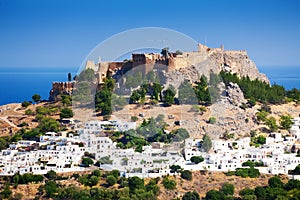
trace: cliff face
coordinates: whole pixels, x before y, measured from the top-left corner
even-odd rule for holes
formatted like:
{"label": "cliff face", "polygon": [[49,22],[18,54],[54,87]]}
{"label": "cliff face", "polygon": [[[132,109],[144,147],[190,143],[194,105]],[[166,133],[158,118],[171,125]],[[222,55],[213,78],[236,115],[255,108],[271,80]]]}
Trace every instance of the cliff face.
{"label": "cliff face", "polygon": [[254,62],[250,59],[249,58],[246,51],[224,51],[223,55],[221,55],[223,59],[217,59],[217,61],[222,61],[218,63],[218,64],[222,66],[222,70],[228,72],[237,73],[239,76],[244,77],[248,76],[251,80],[258,79],[267,83],[270,83],[268,79],[265,74],[259,72],[257,67]]}

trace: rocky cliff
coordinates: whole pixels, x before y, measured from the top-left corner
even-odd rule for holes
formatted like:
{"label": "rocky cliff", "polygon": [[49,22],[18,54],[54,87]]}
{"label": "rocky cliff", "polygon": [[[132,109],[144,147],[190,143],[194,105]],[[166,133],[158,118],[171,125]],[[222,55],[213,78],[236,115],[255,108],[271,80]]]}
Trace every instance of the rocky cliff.
{"label": "rocky cliff", "polygon": [[224,47],[212,49],[200,44],[198,45],[199,49],[198,52],[186,52],[178,57],[172,58],[172,62],[171,70],[166,74],[168,82],[176,87],[185,79],[189,79],[192,83],[198,80],[202,74],[209,78],[210,71],[218,74],[222,71],[234,73],[241,77],[248,77],[252,80],[258,79],[267,83],[271,83],[268,79],[265,74],[259,72],[258,68],[252,60],[248,56],[246,51],[242,50],[224,50]]}

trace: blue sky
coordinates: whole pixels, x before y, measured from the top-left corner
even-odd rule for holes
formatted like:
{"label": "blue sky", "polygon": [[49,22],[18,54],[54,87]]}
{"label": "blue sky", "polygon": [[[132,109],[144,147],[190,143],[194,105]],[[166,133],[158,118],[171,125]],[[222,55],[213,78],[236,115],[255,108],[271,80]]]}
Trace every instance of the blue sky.
{"label": "blue sky", "polygon": [[150,1],[124,1],[64,0],[0,0],[0,67],[29,67],[38,67],[79,66],[87,54],[98,44],[112,35],[129,29],[143,27],[162,27],[172,29],[186,34],[199,42],[204,43],[211,47],[217,47],[224,43],[226,49],[246,49],[250,57],[260,66],[300,66],[300,3],[296,0],[269,1],[243,0],[222,0],[158,1],[154,0]]}

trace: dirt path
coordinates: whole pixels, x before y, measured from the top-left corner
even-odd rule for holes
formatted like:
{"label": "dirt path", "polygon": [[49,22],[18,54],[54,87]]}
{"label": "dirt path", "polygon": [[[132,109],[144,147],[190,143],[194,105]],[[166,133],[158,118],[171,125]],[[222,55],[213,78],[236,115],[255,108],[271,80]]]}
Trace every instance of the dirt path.
{"label": "dirt path", "polygon": [[11,126],[15,128],[20,129],[19,127],[18,127],[7,119],[9,117],[7,116],[3,117],[0,117],[0,121],[1,120],[5,122]]}

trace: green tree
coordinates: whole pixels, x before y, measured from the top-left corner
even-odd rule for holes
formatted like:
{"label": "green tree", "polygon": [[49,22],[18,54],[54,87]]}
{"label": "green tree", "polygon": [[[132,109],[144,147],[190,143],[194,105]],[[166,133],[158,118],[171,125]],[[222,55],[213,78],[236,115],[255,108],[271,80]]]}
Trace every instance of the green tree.
{"label": "green tree", "polygon": [[[114,89],[115,83],[113,78],[109,77],[105,79],[103,86],[100,90],[96,92],[95,99],[95,106],[97,111],[101,111],[101,115],[105,116],[106,115],[110,115],[112,112],[112,92]],[[121,100],[121,102],[125,102],[123,101]],[[120,104],[120,101],[119,102]]]}
{"label": "green tree", "polygon": [[93,169],[92,175],[99,177],[101,177],[101,171],[99,169],[95,169],[94,171]]}
{"label": "green tree", "polygon": [[205,199],[208,200],[221,200],[226,199],[224,194],[220,191],[214,190],[209,190],[206,194]]}
{"label": "green tree", "polygon": [[194,89],[193,90],[192,86],[189,81],[185,79],[181,84],[178,89],[178,99],[180,104],[186,104],[193,105],[198,104],[198,102]]}
{"label": "green tree", "polygon": [[42,133],[40,133],[39,129],[32,129],[28,131],[27,131],[22,134],[20,135],[22,135],[22,139],[27,140],[38,141],[40,135],[42,135]]}
{"label": "green tree", "polygon": [[6,149],[8,146],[7,139],[6,141],[4,137],[0,137],[0,150]]}
{"label": "green tree", "polygon": [[138,121],[138,117],[136,116],[131,116],[131,121],[134,122]]}
{"label": "green tree", "polygon": [[256,143],[261,144],[261,145],[266,143],[266,138],[264,136],[260,135],[256,138]]}
{"label": "green tree", "polygon": [[183,195],[182,200],[200,200],[200,196],[199,195],[196,191],[190,192],[191,191],[187,192]]}
{"label": "green tree", "polygon": [[116,95],[117,94],[112,94],[111,99],[112,97],[112,104],[111,102],[114,111],[122,110],[127,103],[126,99],[124,97]]}
{"label": "green tree", "polygon": [[195,88],[194,88],[196,96],[199,102],[199,103],[203,104],[206,103],[210,104],[211,102],[211,98],[208,85],[207,79],[203,74],[200,78],[199,82],[195,83],[197,84]]}
{"label": "green tree", "polygon": [[192,160],[190,161],[194,163],[197,164],[204,161],[204,158],[201,156],[192,156],[190,160]]}
{"label": "green tree", "polygon": [[253,161],[247,160],[249,161],[247,161],[243,163],[242,162],[242,166],[245,166],[254,167],[255,165]]}
{"label": "green tree", "polygon": [[94,162],[91,158],[87,157],[83,157],[82,160],[82,164],[86,166],[89,166],[94,164]]}
{"label": "green tree", "polygon": [[77,78],[77,81],[80,82],[93,82],[95,78],[95,73],[93,69],[89,68],[87,69],[86,69],[80,72],[80,73]]}
{"label": "green tree", "polygon": [[174,133],[175,135],[173,139],[174,142],[180,142],[188,138],[190,137],[188,136],[190,136],[188,131],[187,130],[183,128],[180,128],[176,130],[175,131]]}
{"label": "green tree", "polygon": [[141,96],[139,92],[136,90],[134,90],[131,95],[130,97],[130,101],[129,101],[131,104],[136,103],[140,100]]}
{"label": "green tree", "polygon": [[244,177],[256,178],[260,176],[260,174],[259,170],[252,167],[248,168],[237,168],[234,174],[237,176],[242,176],[240,177],[246,178]]}
{"label": "green tree", "polygon": [[60,117],[61,119],[66,118],[72,118],[74,115],[73,111],[71,110],[73,109],[67,108],[63,108],[60,112]]}
{"label": "green tree", "polygon": [[193,177],[193,176],[192,172],[188,170],[185,170],[181,172],[181,178],[191,181]]}
{"label": "green tree", "polygon": [[51,170],[46,173],[48,174],[44,174],[46,175],[44,176],[50,180],[56,180],[57,179],[57,175],[55,171]]}
{"label": "green tree", "polygon": [[111,159],[107,156],[103,156],[105,157],[101,157],[99,160],[99,163],[102,164],[112,164],[112,160],[109,160]]}
{"label": "green tree", "polygon": [[165,57],[167,57],[168,52],[169,54],[169,49],[170,48],[166,47],[162,49],[161,54]]}
{"label": "green tree", "polygon": [[276,123],[276,119],[273,117],[269,117],[266,121],[266,125],[269,127],[270,131],[274,132],[278,130],[278,127]]}
{"label": "green tree", "polygon": [[63,105],[66,106],[71,106],[72,102],[72,97],[69,95],[61,95]]}
{"label": "green tree", "polygon": [[259,122],[266,122],[267,118],[267,117],[269,113],[265,111],[261,111],[257,113],[256,112],[256,117]]}
{"label": "green tree", "polygon": [[17,173],[15,174],[14,175],[12,178],[12,182],[14,183],[14,188],[17,188],[18,185],[20,180],[20,176],[19,173]]}
{"label": "green tree", "polygon": [[210,101],[209,103],[215,103],[220,97],[220,93],[219,84],[221,81],[221,77],[217,74],[215,74],[211,69],[210,74],[209,87]]}
{"label": "green tree", "polygon": [[70,72],[68,74],[68,80],[69,82],[72,81],[72,76]]}
{"label": "green tree", "polygon": [[148,184],[146,186],[146,191],[149,192],[151,191],[154,195],[157,195],[158,194],[160,189],[159,189],[158,185],[157,185],[155,180],[151,179],[153,180],[150,180]]}
{"label": "green tree", "polygon": [[109,175],[108,177],[107,175],[106,181],[109,186],[112,186],[116,184],[117,180],[113,175]]}
{"label": "green tree", "polygon": [[177,172],[177,173],[183,170],[182,169],[179,165],[174,165],[170,166],[170,168],[172,173]]}
{"label": "green tree", "polygon": [[27,108],[30,104],[31,106],[31,103],[27,101],[23,101],[21,105],[23,106],[21,107]]}
{"label": "green tree", "polygon": [[161,97],[161,92],[163,88],[159,83],[154,83],[150,84],[150,87],[149,87],[151,98],[157,100],[158,102],[160,95]]}
{"label": "green tree", "polygon": [[289,130],[291,128],[292,124],[293,124],[292,119],[290,115],[282,115],[280,118],[280,124],[283,129]]}
{"label": "green tree", "polygon": [[215,124],[216,122],[216,118],[214,117],[210,117],[208,122],[211,124]]}
{"label": "green tree", "polygon": [[251,106],[249,107],[254,107],[256,105],[256,101],[254,97],[250,97],[248,101],[248,104]]}
{"label": "green tree", "polygon": [[146,77],[150,84],[151,83],[155,82],[156,75],[154,71],[152,70],[150,71],[146,74]]}
{"label": "green tree", "polygon": [[57,132],[59,130],[60,126],[59,122],[54,119],[50,117],[46,117],[42,116],[38,119],[39,124],[38,127],[40,131],[45,133],[46,132]]}
{"label": "green tree", "polygon": [[172,106],[170,105],[174,104],[174,100],[176,93],[175,89],[171,87],[170,86],[167,90],[163,91],[163,96],[164,102],[166,106]]}
{"label": "green tree", "polygon": [[12,192],[10,189],[9,184],[5,184],[5,186],[3,190],[0,194],[0,198],[2,195],[4,199],[8,199],[10,196],[11,198]]}
{"label": "green tree", "polygon": [[134,176],[135,177],[129,177],[128,180],[128,185],[131,193],[136,194],[136,192],[140,190],[144,190],[145,188],[144,181],[145,180],[138,177]]}
{"label": "green tree", "polygon": [[89,184],[88,182],[89,186],[94,186],[98,184],[100,178],[96,176],[92,175],[89,180]]}
{"label": "green tree", "polygon": [[78,179],[79,182],[84,185],[88,185],[89,181],[89,178],[87,174],[80,176]]}
{"label": "green tree", "polygon": [[224,72],[221,72],[220,74],[226,86],[227,85],[231,82],[236,83],[237,83],[243,92],[245,97],[248,99],[252,98],[256,101],[258,101],[264,103],[279,104],[284,102],[285,98],[285,89],[281,86],[275,84],[271,86],[268,83],[257,80],[259,79],[254,80],[250,80],[250,78],[248,77],[243,77],[239,78],[236,74],[232,74]]}
{"label": "green tree", "polygon": [[212,142],[210,138],[206,133],[203,138],[202,147],[202,148],[205,152],[209,152],[212,146]]}
{"label": "green tree", "polygon": [[228,183],[224,183],[222,186],[221,190],[224,194],[228,196],[229,195],[233,195],[234,193],[234,185]]}
{"label": "green tree", "polygon": [[163,186],[168,190],[172,190],[176,189],[177,184],[175,180],[170,180],[169,177],[165,177],[162,182]]}
{"label": "green tree", "polygon": [[300,187],[300,181],[295,179],[290,179],[284,186],[285,190],[289,190],[298,189],[299,191]]}
{"label": "green tree", "polygon": [[256,196],[258,200],[266,200],[266,192],[265,188],[261,186],[257,186],[255,189],[254,193]]}
{"label": "green tree", "polygon": [[282,188],[284,184],[283,183],[280,178],[281,177],[275,176],[271,178],[268,180],[268,183],[271,188]]}
{"label": "green tree", "polygon": [[31,109],[27,109],[26,111],[25,109],[25,115],[33,115],[34,113]]}
{"label": "green tree", "polygon": [[119,170],[113,170],[111,171],[107,174],[108,176],[111,175],[115,177],[117,180],[119,178],[119,174],[120,174]]}
{"label": "green tree", "polygon": [[41,98],[42,97],[38,94],[34,94],[32,97],[32,100],[36,103],[40,102]]}
{"label": "green tree", "polygon": [[74,102],[74,105],[85,105],[85,106],[90,104],[94,100],[93,96],[94,94],[92,90],[94,86],[93,87],[92,82],[84,81],[79,81],[76,83],[76,87],[73,91],[72,96],[72,102]]}
{"label": "green tree", "polygon": [[45,187],[46,197],[50,198],[54,198],[56,195],[59,189],[58,184],[54,181],[48,181],[47,183],[46,181]]}

